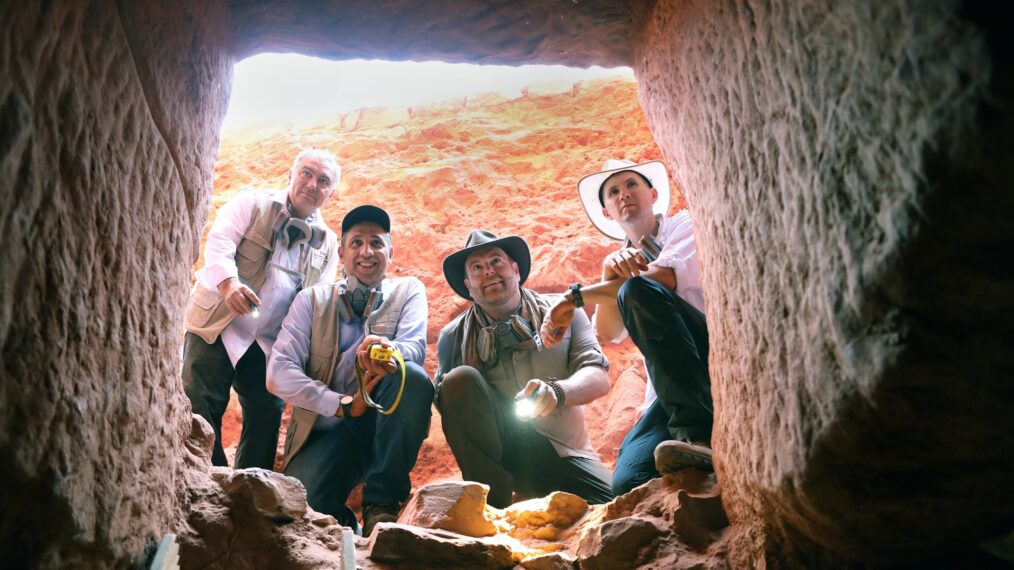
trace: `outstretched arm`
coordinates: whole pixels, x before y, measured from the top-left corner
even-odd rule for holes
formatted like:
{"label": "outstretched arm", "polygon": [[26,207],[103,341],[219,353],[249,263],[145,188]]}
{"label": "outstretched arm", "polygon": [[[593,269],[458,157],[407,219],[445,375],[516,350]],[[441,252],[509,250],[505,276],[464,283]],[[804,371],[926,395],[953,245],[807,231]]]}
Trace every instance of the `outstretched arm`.
{"label": "outstretched arm", "polygon": [[[611,341],[622,339],[625,333],[623,322],[616,301],[619,289],[627,279],[639,275],[656,281],[670,289],[675,289],[676,283],[675,272],[670,268],[647,264],[641,252],[630,247],[610,255],[603,262],[602,281],[581,288],[581,295],[585,304],[596,305],[594,320],[596,330],[600,336]],[[554,346],[560,342],[571,322],[576,307],[572,292],[568,290],[557,303],[552,306],[543,322],[540,335],[544,344],[548,347]]]}

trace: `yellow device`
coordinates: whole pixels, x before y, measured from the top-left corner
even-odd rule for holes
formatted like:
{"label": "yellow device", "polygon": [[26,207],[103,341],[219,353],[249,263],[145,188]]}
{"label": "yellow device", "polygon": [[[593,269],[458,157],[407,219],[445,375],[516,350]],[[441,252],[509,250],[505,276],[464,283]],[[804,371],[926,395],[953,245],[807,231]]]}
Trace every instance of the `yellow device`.
{"label": "yellow device", "polygon": [[378,344],[371,346],[370,353],[370,359],[379,361],[388,362],[391,362],[396,349],[392,347],[388,348]]}
{"label": "yellow device", "polygon": [[393,361],[397,362],[401,369],[401,384],[395,399],[389,410],[372,400],[372,399],[365,389],[362,372],[358,359],[356,360],[355,365],[356,376],[361,394],[365,403],[379,412],[385,415],[389,415],[393,413],[398,406],[404,390],[406,381],[406,371],[403,357],[397,349],[393,347],[385,347],[378,344],[373,344],[370,349],[370,359],[383,362],[389,362]]}

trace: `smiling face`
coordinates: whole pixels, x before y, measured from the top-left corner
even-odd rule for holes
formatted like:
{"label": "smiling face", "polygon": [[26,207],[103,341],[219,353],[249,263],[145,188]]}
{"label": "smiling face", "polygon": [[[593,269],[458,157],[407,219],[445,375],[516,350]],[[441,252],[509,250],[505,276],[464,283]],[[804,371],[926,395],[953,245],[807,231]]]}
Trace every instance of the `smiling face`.
{"label": "smiling face", "polygon": [[390,235],[380,226],[372,222],[363,222],[351,227],[342,237],[342,242],[339,248],[339,253],[347,276],[354,276],[365,286],[372,287],[379,283],[385,276],[392,254],[392,249],[390,243]]}
{"label": "smiling face", "polygon": [[653,205],[658,198],[658,191],[647,184],[642,176],[635,172],[627,170],[611,175],[603,184],[602,198],[604,203],[603,214],[606,218],[615,221],[625,228],[631,228],[654,223]]}
{"label": "smiling face", "polygon": [[491,316],[501,318],[516,309],[521,299],[519,265],[514,261],[500,248],[495,246],[478,250],[467,257],[465,263],[465,285],[473,300]]}
{"label": "smiling face", "polygon": [[290,172],[290,182],[287,194],[295,216],[304,219],[308,217],[325,203],[331,196],[336,188],[338,175],[332,163],[322,157],[311,155],[301,157]]}

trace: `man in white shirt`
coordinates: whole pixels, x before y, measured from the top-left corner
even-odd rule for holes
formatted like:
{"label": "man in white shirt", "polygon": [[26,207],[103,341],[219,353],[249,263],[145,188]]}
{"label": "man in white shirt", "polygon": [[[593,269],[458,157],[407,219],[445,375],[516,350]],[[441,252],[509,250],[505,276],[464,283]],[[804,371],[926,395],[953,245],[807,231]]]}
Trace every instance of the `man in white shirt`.
{"label": "man in white shirt", "polygon": [[[429,428],[434,389],[422,367],[426,350],[427,301],[423,284],[415,277],[385,278],[392,252],[389,215],[377,206],[365,205],[353,209],[343,218],[340,252],[347,279],[335,283],[310,288],[299,293],[283,323],[268,366],[268,389],[294,406],[287,432],[283,465],[284,473],[300,480],[306,488],[308,504],[316,510],[336,517],[342,524],[356,529],[357,521],[345,503],[351,490],[363,480],[363,531],[367,536],[378,522],[393,522],[412,485],[409,476]],[[404,370],[395,362],[371,357],[371,347],[396,348],[404,358]],[[365,395],[385,410],[371,406]]]}
{"label": "man in white shirt", "polygon": [[243,426],[235,460],[235,468],[257,467],[270,469],[274,466],[283,402],[265,389],[266,362],[291,302],[301,288],[334,281],[339,263],[337,236],[325,224],[318,210],[332,196],[340,178],[340,167],[332,152],[310,148],[298,154],[289,173],[288,189],[275,193],[252,191],[239,193],[220,208],[205,243],[204,266],[199,270],[186,309],[182,375],[184,387],[194,412],[210,422],[216,435],[211,462],[219,466],[228,465],[221,443],[221,420],[229,400],[230,388],[235,388],[242,408]]}
{"label": "man in white shirt", "polygon": [[707,364],[708,337],[695,241],[689,212],[684,210],[671,217],[665,216],[669,205],[669,179],[663,163],[656,161],[636,165],[625,161],[608,161],[602,171],[584,177],[579,184],[579,193],[588,216],[598,229],[613,239],[625,240],[624,246],[603,260],[601,281],[589,286],[575,284],[551,310],[540,331],[546,347],[555,345],[578,308],[587,303],[596,305],[594,324],[600,336],[618,343],[629,335],[643,355],[650,380],[646,397],[647,410],[622,443],[613,476],[613,490],[618,496],[657,476],[656,462],[675,468],[689,466],[711,469],[710,441],[713,421],[713,408]]}

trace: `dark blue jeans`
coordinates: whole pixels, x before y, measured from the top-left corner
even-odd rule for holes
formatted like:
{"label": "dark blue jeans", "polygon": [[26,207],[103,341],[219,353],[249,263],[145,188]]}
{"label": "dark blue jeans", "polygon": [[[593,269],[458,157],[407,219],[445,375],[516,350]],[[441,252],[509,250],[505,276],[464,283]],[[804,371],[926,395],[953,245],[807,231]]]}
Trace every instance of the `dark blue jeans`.
{"label": "dark blue jeans", "polygon": [[[355,486],[364,481],[363,504],[398,505],[408,497],[411,487],[409,474],[416,462],[419,450],[429,431],[434,393],[433,386],[423,369],[412,361],[406,365],[406,385],[398,408],[389,416],[370,409],[359,418],[344,418],[332,429],[314,430],[302,448],[292,459],[286,469],[285,474],[299,479],[306,488],[308,504],[314,509],[333,516],[346,526],[358,528],[354,514],[345,504],[348,495]],[[393,403],[400,385],[401,375],[400,371],[385,377],[377,386],[371,396],[381,405],[388,407]]]}
{"label": "dark blue jeans", "polygon": [[[669,438],[685,441],[709,443],[713,424],[713,407],[707,361],[709,348],[707,327],[704,314],[657,282],[643,277],[635,277],[622,284],[617,296],[620,313],[632,340],[644,356],[650,380],[658,396],[658,402]],[[649,410],[621,446],[617,466],[622,462],[630,468],[641,464],[627,479],[631,481],[639,481],[648,468],[647,461],[637,460],[631,454],[644,455],[633,448],[645,447],[663,434],[658,426],[658,413]],[[649,470],[656,475],[652,458]]]}
{"label": "dark blue jeans", "polygon": [[668,416],[657,399],[647,410],[623,440],[617,458],[612,480],[612,490],[617,497],[650,480],[661,476],[655,467],[654,450],[658,444],[671,438],[667,426]]}
{"label": "dark blue jeans", "polygon": [[274,466],[284,401],[269,393],[265,388],[266,368],[265,356],[257,342],[253,343],[234,368],[220,337],[210,346],[200,337],[189,332],[185,334],[182,375],[185,392],[191,402],[193,413],[203,416],[212,426],[216,437],[212,453],[212,463],[217,466],[228,466],[221,441],[221,422],[229,401],[231,387],[236,390],[242,410],[242,429],[235,460],[235,468],[258,467],[271,470]]}

